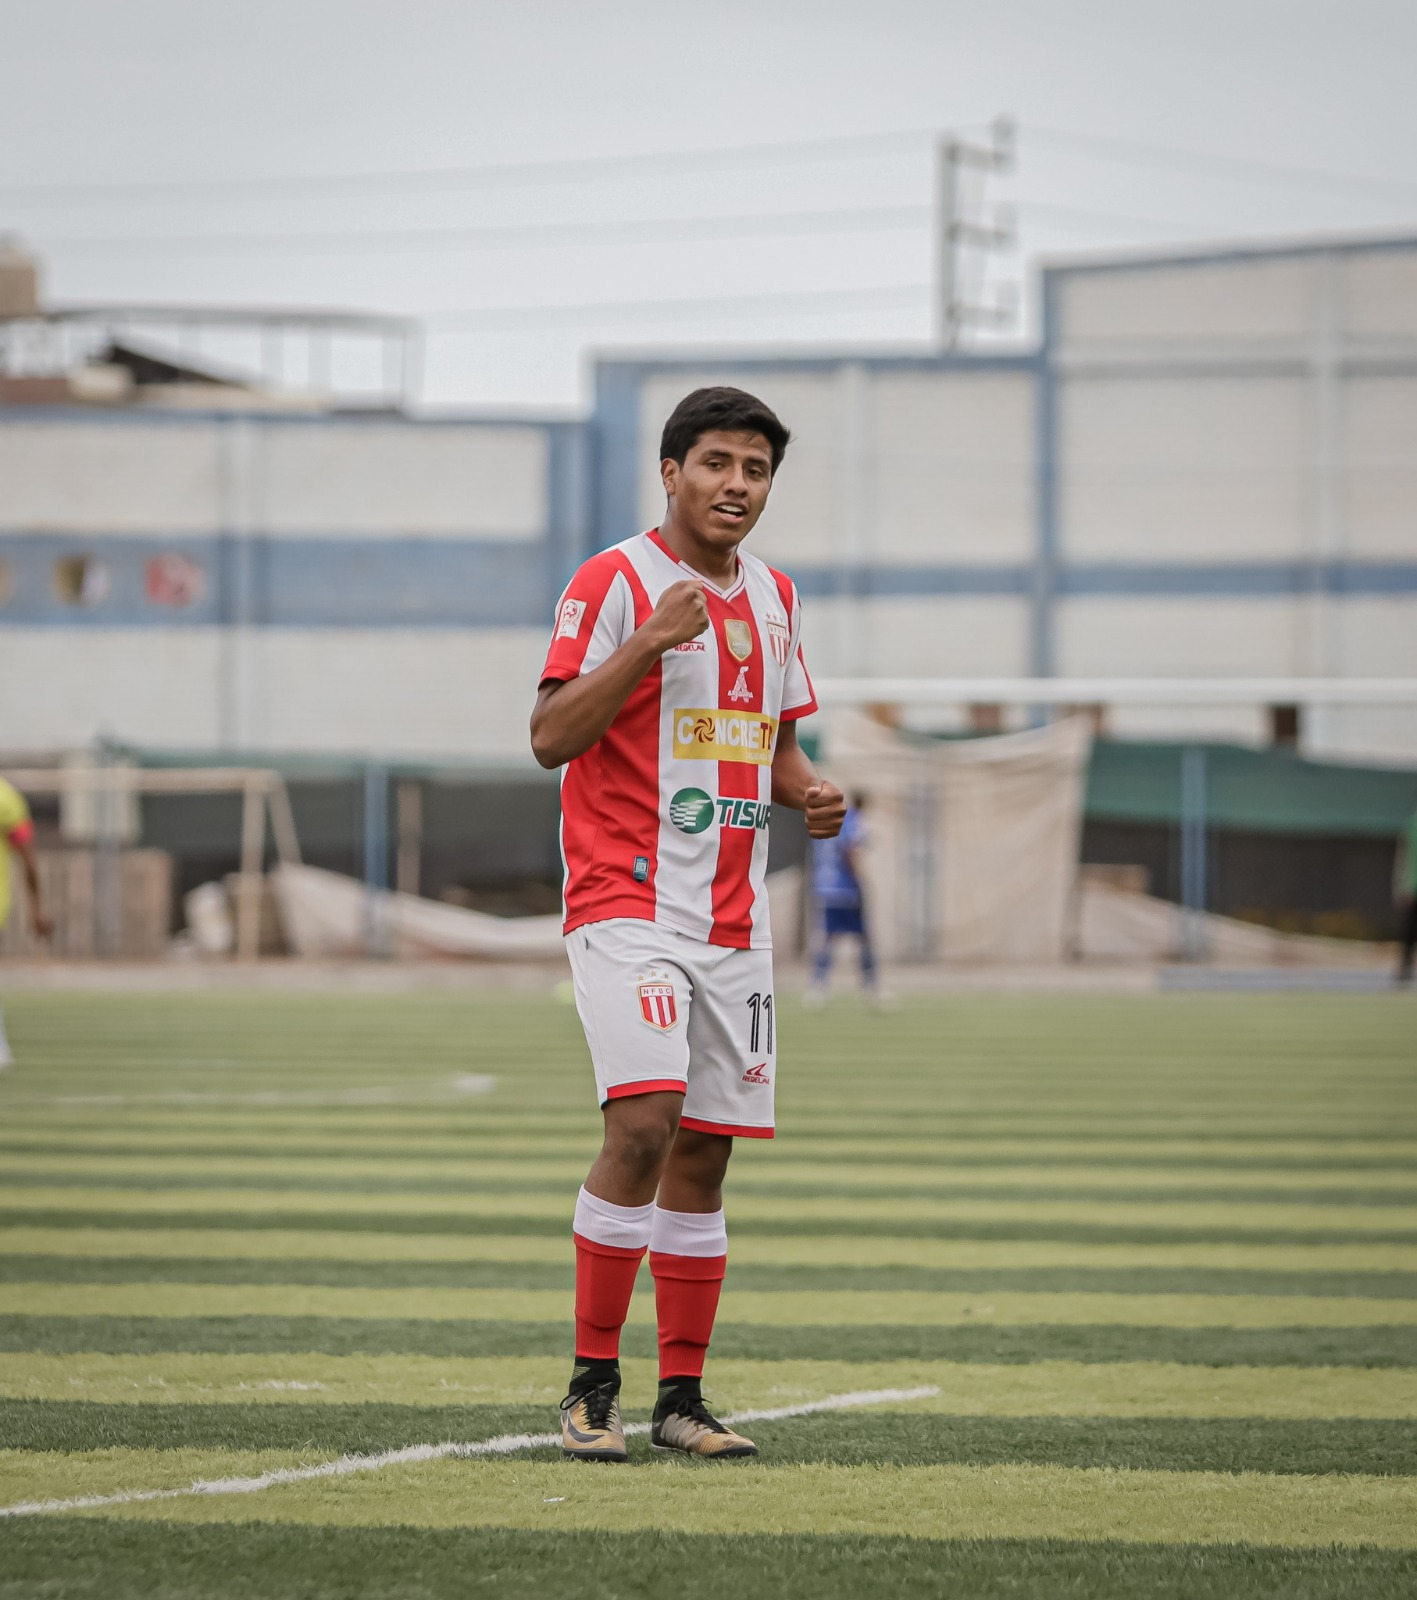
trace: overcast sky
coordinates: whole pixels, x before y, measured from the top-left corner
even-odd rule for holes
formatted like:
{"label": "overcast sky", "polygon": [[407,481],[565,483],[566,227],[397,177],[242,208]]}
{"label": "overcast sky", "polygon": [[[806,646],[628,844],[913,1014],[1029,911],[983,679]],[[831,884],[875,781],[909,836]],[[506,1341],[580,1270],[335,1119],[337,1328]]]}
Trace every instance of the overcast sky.
{"label": "overcast sky", "polygon": [[[982,131],[998,112],[1019,122],[1018,168],[990,184],[987,200],[1016,208],[1021,248],[991,265],[994,286],[1024,285],[1037,257],[1335,231],[1417,231],[1417,5],[1411,0],[817,0],[600,0],[123,0],[0,0],[0,231],[17,230],[45,256],[50,299],[347,306],[429,316],[426,400],[440,406],[571,408],[585,403],[587,355],[593,348],[922,343],[929,333],[931,130]],[[633,163],[664,152],[713,152],[712,159]],[[570,170],[476,172],[532,163],[578,163]],[[735,146],[798,148],[723,156]]]}

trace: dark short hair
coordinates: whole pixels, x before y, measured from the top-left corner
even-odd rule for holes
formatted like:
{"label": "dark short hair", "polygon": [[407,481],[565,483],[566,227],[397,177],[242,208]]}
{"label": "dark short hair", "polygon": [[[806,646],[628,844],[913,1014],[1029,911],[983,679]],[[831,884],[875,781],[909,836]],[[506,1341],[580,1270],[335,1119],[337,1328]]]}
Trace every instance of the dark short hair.
{"label": "dark short hair", "polygon": [[681,400],[665,424],[660,444],[660,460],[673,459],[682,466],[695,443],[706,433],[718,431],[756,433],[766,437],[771,450],[773,473],[777,471],[791,437],[790,432],[768,406],[754,396],[734,387],[718,386],[697,389]]}

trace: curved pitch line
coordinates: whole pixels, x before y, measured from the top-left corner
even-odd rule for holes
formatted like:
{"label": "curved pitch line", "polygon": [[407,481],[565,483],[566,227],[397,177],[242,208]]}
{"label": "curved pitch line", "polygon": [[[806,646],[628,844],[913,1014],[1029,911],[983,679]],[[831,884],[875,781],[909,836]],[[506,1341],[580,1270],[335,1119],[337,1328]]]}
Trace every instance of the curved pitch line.
{"label": "curved pitch line", "polygon": [[[136,1490],[58,1500],[20,1502],[0,1508],[0,1518],[95,1509],[126,1504],[190,1497],[253,1493],[288,1484],[376,1471],[388,1467],[445,1459],[502,1456],[525,1450],[560,1445],[560,1433],[505,1435],[482,1441],[415,1445],[372,1455],[348,1455],[307,1467],[275,1469],[256,1476],[198,1480],[183,1488]],[[844,1393],[793,1406],[742,1411],[724,1419],[730,1424],[788,1419],[813,1414],[930,1397],[939,1393],[937,1385],[910,1389],[887,1389]],[[649,1433],[649,1423],[635,1423],[625,1427],[626,1436]]]}

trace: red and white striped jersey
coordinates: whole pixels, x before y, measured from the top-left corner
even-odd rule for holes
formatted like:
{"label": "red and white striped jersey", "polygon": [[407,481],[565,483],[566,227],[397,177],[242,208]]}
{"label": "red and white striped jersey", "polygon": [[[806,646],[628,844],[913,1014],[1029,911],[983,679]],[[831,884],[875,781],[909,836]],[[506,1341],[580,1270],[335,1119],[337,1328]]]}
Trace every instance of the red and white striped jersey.
{"label": "red and white striped jersey", "polygon": [[800,649],[801,605],[791,580],[741,551],[737,581],[723,592],[675,558],[654,530],[597,554],[580,568],[561,598],[542,680],[569,680],[600,665],[646,621],[666,587],[690,575],[704,583],[710,620],[707,632],[668,651],[637,686],[602,739],[564,769],[561,790],[566,932],[589,922],[621,917],[652,921],[710,944],[746,948],[772,945],[765,886],[773,756],[781,723],[803,717],[818,709]]}

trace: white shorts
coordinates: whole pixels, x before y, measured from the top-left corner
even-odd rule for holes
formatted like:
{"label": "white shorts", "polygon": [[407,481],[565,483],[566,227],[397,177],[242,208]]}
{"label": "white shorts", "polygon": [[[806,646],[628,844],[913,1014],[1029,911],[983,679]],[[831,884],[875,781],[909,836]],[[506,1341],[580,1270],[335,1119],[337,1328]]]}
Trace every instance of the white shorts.
{"label": "white shorts", "polygon": [[701,942],[642,919],[615,918],[581,926],[566,936],[577,1005],[593,1061],[599,1102],[665,1089],[685,1093],[681,1126],[726,1135],[771,1138],[774,1130],[775,1029],[771,950],[729,948]]}

